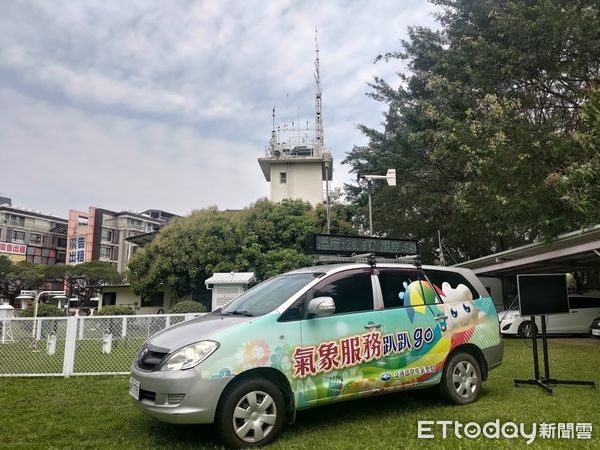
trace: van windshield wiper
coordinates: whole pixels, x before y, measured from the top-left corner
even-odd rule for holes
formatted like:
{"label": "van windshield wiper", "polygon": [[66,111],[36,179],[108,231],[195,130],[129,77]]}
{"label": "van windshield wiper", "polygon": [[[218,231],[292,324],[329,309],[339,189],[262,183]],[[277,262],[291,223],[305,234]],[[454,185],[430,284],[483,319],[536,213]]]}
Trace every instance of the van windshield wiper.
{"label": "van windshield wiper", "polygon": [[255,315],[247,311],[243,310],[235,310],[233,311],[221,312],[222,315],[241,315],[243,316],[254,317]]}

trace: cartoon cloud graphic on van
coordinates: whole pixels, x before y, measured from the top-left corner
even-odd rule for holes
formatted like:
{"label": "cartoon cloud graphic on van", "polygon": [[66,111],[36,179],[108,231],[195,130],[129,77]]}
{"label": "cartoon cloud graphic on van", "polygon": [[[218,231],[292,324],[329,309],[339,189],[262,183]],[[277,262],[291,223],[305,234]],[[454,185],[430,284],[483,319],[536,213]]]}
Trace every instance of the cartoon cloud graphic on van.
{"label": "cartoon cloud graphic on van", "polygon": [[447,315],[448,316],[445,322],[445,331],[452,334],[453,339],[464,340],[468,339],[473,333],[476,325],[484,320],[485,313],[477,308],[472,302],[473,298],[472,294],[469,288],[463,284],[459,284],[453,289],[449,283],[443,282],[442,289]]}
{"label": "cartoon cloud graphic on van", "polygon": [[443,294],[447,301],[452,303],[457,302],[469,302],[473,300],[472,294],[468,287],[463,284],[458,284],[456,288],[452,288],[448,282],[442,282],[442,290]]}

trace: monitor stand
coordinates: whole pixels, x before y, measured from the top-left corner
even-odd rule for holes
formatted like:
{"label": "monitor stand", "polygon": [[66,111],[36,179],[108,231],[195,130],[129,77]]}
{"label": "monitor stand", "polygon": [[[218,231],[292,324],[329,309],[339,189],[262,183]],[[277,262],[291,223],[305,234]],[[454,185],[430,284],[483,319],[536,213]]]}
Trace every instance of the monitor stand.
{"label": "monitor stand", "polygon": [[553,395],[553,391],[550,385],[559,385],[557,384],[589,386],[595,390],[595,381],[561,380],[555,379],[550,377],[546,327],[546,316],[541,314],[542,344],[544,363],[544,377],[541,377],[539,367],[537,341],[537,333],[535,323],[535,316],[531,316],[532,330],[532,342],[534,365],[534,373],[535,379],[521,380],[515,378],[514,383],[515,387],[519,387],[519,385],[533,385],[541,387],[549,395]]}

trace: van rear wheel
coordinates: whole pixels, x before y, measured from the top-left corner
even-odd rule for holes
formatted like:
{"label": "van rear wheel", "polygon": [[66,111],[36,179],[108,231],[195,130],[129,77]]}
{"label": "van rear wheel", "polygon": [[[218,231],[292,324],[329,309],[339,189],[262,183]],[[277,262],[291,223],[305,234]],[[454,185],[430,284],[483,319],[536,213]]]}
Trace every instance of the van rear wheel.
{"label": "van rear wheel", "polygon": [[464,352],[459,352],[452,355],[446,363],[442,376],[440,387],[442,393],[445,398],[456,404],[466,404],[474,402],[478,397],[480,392],[482,379],[481,369],[476,359],[471,354]]}
{"label": "van rear wheel", "polygon": [[237,383],[225,392],[215,418],[215,426],[220,437],[227,446],[231,448],[260,447],[271,443],[278,437],[282,430],[285,417],[285,403],[282,393],[276,385],[265,379],[247,379]]}

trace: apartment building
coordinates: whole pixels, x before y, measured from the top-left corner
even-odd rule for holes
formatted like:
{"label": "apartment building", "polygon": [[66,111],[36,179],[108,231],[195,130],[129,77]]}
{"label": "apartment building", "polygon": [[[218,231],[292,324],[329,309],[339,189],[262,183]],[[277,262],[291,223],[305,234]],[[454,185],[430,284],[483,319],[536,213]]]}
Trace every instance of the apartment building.
{"label": "apartment building", "polygon": [[62,264],[66,263],[67,239],[67,219],[45,214],[35,210],[19,208],[12,205],[11,199],[6,197],[0,197],[0,254],[7,256],[14,262],[25,261],[38,264]]}
{"label": "apartment building", "polygon": [[127,262],[137,249],[137,245],[126,240],[131,237],[156,231],[177,215],[159,210],[149,210],[139,213],[128,211],[117,212],[91,206],[87,211],[70,210],[69,214],[67,235],[68,241],[67,264],[77,264],[94,261],[108,261],[120,272],[124,272],[127,267]]}

